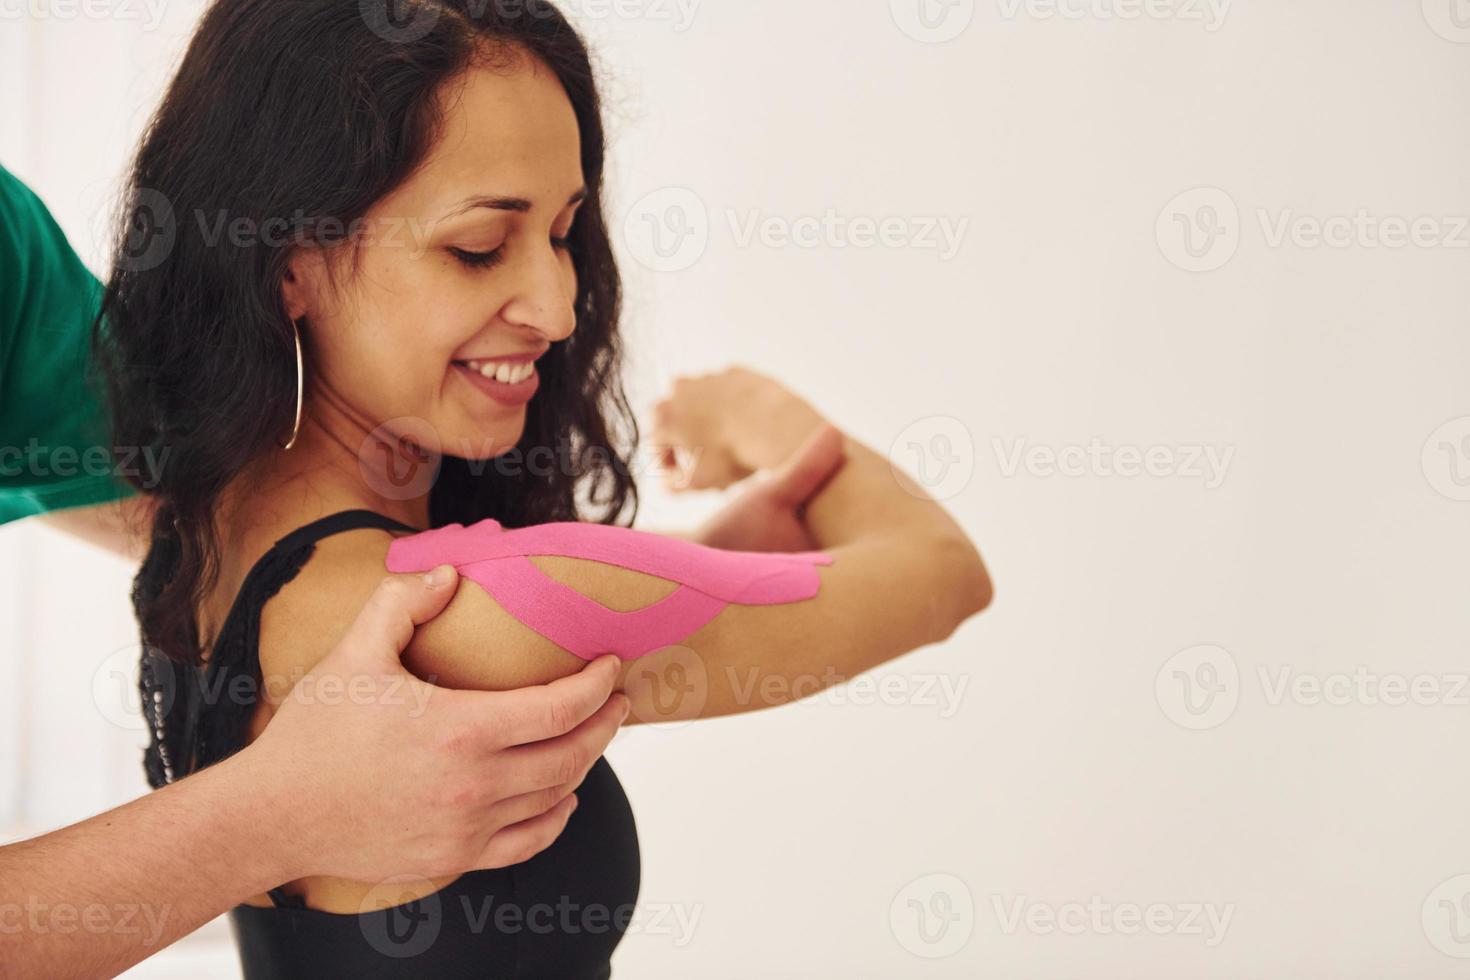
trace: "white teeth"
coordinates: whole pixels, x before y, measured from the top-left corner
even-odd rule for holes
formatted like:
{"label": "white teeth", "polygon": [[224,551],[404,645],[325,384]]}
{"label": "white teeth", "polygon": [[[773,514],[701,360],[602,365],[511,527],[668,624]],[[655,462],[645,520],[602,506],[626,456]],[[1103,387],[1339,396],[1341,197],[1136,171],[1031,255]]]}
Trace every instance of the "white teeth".
{"label": "white teeth", "polygon": [[528,379],[535,372],[534,363],[511,364],[506,362],[483,361],[470,361],[465,364],[472,370],[476,371],[484,377],[508,384],[518,384]]}

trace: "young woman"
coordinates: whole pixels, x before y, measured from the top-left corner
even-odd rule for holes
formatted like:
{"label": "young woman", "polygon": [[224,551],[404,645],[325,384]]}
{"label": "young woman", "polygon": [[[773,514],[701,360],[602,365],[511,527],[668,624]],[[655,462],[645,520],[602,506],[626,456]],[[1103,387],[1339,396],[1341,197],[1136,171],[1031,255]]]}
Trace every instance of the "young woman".
{"label": "young woman", "polygon": [[[551,616],[538,626],[502,592],[463,583],[447,611],[418,632],[407,656],[412,669],[448,687],[506,689],[547,682],[577,669],[590,651],[557,642],[561,627],[625,656],[620,684],[633,702],[629,721],[712,716],[773,706],[943,638],[990,601],[990,581],[973,544],[933,500],[779,384],[743,369],[680,382],[659,409],[659,441],[669,458],[697,458],[690,485],[722,486],[762,469],[785,473],[708,527],[701,544],[752,552],[824,551],[824,556],[733,557],[628,531],[637,499],[630,461],[637,438],[620,382],[619,285],[602,208],[604,140],[593,76],[582,41],[549,3],[466,0],[228,0],[209,8],[140,150],[130,182],[126,232],[105,300],[98,350],[111,385],[117,444],[166,450],[151,550],[137,580],[134,599],[146,645],[143,698],[154,727],[147,772],[155,787],[235,753],[264,727],[283,692],[325,655],[414,532],[447,527],[461,567],[474,566],[477,532],[574,521],[607,525],[617,547],[663,554],[664,577],[575,548],[533,560],[549,587],[528,601]],[[630,807],[611,769],[599,759],[578,789],[579,807],[558,842],[527,863],[450,879],[379,883],[316,878],[284,883],[231,914],[247,975],[604,977],[638,891],[638,845]],[[590,597],[603,613],[673,605],[681,585],[746,568],[745,559],[803,566],[813,588],[800,596],[716,605],[688,635],[654,650],[622,650],[593,623],[557,621],[558,587]]]}

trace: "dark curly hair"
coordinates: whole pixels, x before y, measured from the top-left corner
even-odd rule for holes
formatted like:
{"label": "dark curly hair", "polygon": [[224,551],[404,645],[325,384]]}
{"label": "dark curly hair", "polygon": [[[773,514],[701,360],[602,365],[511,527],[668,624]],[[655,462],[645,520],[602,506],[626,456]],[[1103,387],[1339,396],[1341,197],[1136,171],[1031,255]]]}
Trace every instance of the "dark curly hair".
{"label": "dark curly hair", "polygon": [[[295,215],[330,216],[333,229],[349,228],[420,165],[438,134],[438,89],[484,58],[526,51],[552,69],[568,95],[580,127],[583,176],[589,192],[568,243],[578,278],[575,332],[542,358],[540,395],[530,405],[518,453],[555,446],[573,466],[496,468],[445,457],[429,500],[432,525],[495,518],[508,526],[581,518],[611,524],[637,513],[637,490],[629,463],[639,435],[621,383],[620,286],[602,205],[605,139],[594,72],[583,40],[554,6],[540,0],[219,0],[206,10],[175,77],[142,140],[122,201],[114,264],[94,334],[98,366],[108,389],[116,446],[151,447],[166,463],[148,478],[157,503],[150,551],[133,590],[143,641],[180,668],[200,664],[203,649],[196,609],[218,575],[219,547],[213,519],[222,494],[247,466],[290,431],[297,401],[293,330],[279,291],[296,242],[230,241],[191,216],[225,214],[263,226]],[[335,246],[321,220],[304,228],[307,248]]]}

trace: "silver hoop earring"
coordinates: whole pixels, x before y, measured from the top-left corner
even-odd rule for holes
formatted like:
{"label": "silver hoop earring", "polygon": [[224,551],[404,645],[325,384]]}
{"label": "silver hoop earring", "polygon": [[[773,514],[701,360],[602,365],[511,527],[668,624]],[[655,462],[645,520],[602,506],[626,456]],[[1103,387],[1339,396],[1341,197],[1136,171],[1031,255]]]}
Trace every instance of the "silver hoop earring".
{"label": "silver hoop earring", "polygon": [[289,440],[280,447],[288,451],[294,447],[299,436],[303,407],[304,383],[304,368],[302,348],[299,328],[294,320],[292,321],[295,350],[296,396],[295,414],[292,431]]}

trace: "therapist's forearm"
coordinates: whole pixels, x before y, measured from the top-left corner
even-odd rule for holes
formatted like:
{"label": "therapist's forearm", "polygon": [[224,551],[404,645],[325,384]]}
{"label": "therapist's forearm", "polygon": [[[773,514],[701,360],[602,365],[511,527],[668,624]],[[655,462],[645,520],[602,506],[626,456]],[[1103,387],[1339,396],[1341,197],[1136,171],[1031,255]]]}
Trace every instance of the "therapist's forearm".
{"label": "therapist's forearm", "polygon": [[124,806],[47,835],[0,848],[0,977],[110,977],[154,954],[250,896],[292,879],[297,859],[286,851],[294,838],[285,825],[291,809],[278,780],[254,769],[248,750],[188,778]]}
{"label": "therapist's forearm", "polygon": [[156,501],[153,497],[139,495],[121,501],[51,512],[40,516],[38,520],[52,527],[132,561],[139,561],[146,555]]}

